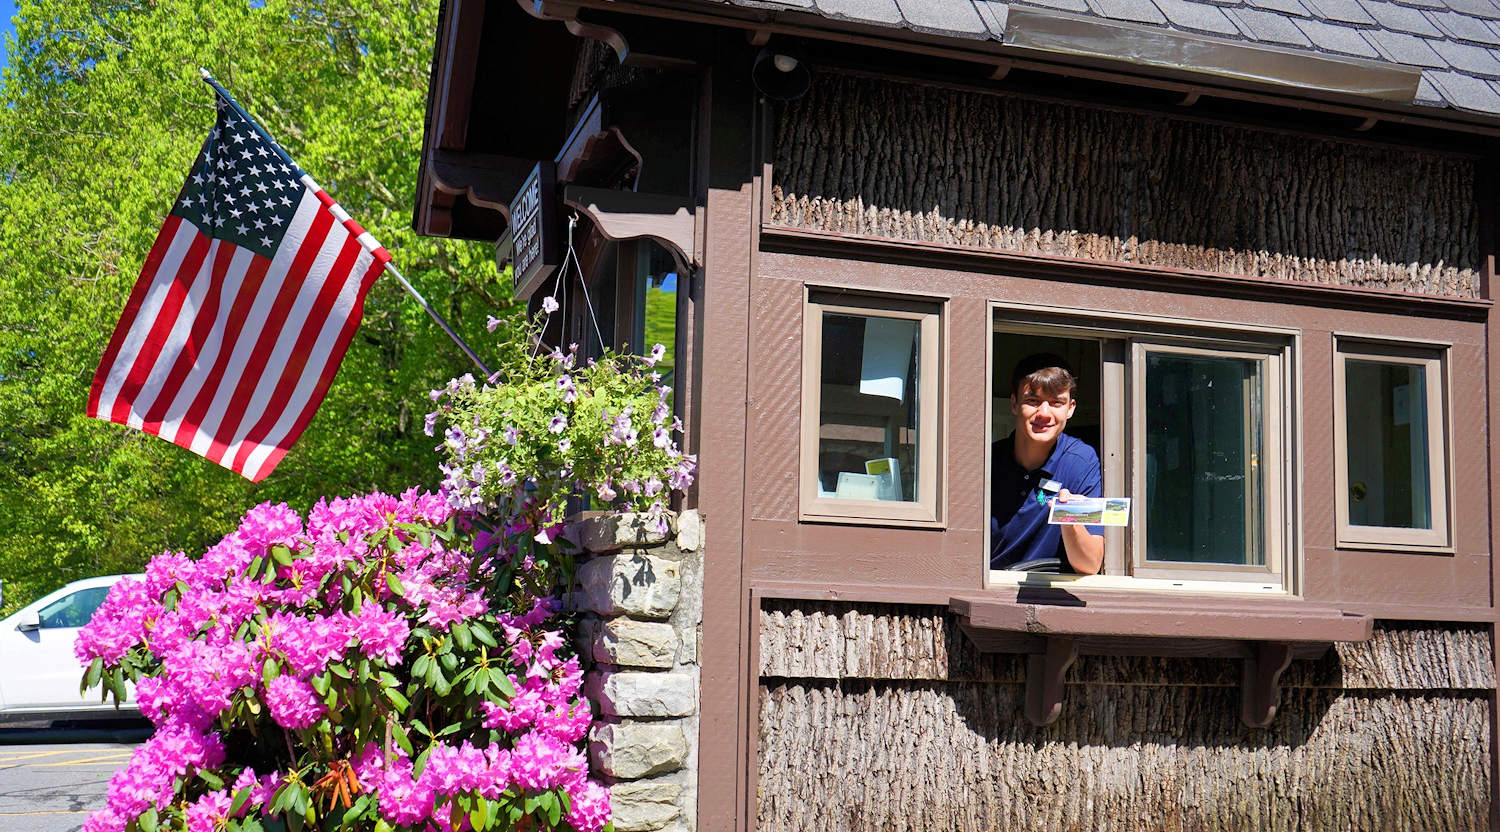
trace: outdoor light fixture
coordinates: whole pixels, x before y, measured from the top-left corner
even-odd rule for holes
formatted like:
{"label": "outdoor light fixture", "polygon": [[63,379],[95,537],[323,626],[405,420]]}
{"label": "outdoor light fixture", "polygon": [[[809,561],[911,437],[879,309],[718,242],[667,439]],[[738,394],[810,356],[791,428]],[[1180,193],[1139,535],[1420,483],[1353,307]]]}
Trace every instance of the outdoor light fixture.
{"label": "outdoor light fixture", "polygon": [[764,47],[757,53],[752,70],[752,79],[758,91],[769,98],[782,101],[794,100],[806,94],[810,86],[811,76],[799,50],[789,44],[776,44]]}

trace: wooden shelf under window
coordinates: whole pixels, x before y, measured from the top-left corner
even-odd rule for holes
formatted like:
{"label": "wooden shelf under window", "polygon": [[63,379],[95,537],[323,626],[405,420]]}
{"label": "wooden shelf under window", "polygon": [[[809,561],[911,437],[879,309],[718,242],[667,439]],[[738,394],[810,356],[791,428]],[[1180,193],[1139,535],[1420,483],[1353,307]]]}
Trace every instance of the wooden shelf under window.
{"label": "wooden shelf under window", "polygon": [[1204,656],[1242,659],[1242,720],[1251,727],[1263,727],[1273,720],[1280,697],[1280,677],[1292,660],[1321,657],[1334,642],[1363,642],[1371,638],[1373,621],[1369,616],[1350,614],[1334,607],[1292,599],[1207,598],[1202,596],[1162,598],[1128,595],[1082,598],[1066,590],[1022,588],[1014,593],[954,596],[948,602],[965,634],[980,651],[1028,654],[1026,714],[1035,725],[1051,724],[1061,712],[1064,675],[1078,655]]}

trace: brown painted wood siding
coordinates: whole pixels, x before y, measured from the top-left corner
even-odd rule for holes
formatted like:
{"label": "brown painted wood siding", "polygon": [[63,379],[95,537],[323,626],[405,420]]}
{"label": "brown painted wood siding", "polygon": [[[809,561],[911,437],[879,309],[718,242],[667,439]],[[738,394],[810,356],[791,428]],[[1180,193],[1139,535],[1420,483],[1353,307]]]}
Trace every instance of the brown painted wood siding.
{"label": "brown painted wood siding", "polygon": [[759,829],[844,830],[1331,830],[1462,830],[1486,828],[1489,802],[1488,713],[1494,682],[1487,626],[1382,625],[1368,645],[1340,645],[1320,661],[1295,661],[1287,673],[1279,713],[1269,729],[1247,729],[1239,720],[1239,662],[1217,659],[1081,657],[1069,673],[1063,713],[1055,725],[1038,729],[1022,717],[1024,657],[977,655],[940,607],[768,601],[761,616],[758,805]]}
{"label": "brown painted wood siding", "polygon": [[775,132],[771,225],[1257,276],[1467,297],[1477,296],[1480,259],[1475,159],[1456,155],[1300,136],[1288,133],[825,73],[817,75],[809,95],[782,108]]}

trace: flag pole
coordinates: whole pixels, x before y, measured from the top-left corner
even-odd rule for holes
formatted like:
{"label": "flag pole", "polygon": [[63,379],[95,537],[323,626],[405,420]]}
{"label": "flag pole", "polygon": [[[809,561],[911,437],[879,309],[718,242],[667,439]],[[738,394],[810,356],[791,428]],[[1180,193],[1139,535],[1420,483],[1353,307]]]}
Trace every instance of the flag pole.
{"label": "flag pole", "polygon": [[[419,303],[434,321],[483,373],[486,380],[494,374],[491,370],[403,275],[393,263],[387,250],[371,235],[358,226],[338,204],[330,200],[326,206],[339,220],[354,231],[361,245],[381,262],[383,269],[394,277],[408,294]],[[300,171],[299,167],[258,121],[250,116],[205,68],[200,68],[202,79],[214,89],[218,96],[250,124],[257,126],[270,140],[269,144],[285,163]],[[315,182],[303,170],[302,175],[315,186]],[[315,188],[319,193],[323,193],[321,187]]]}

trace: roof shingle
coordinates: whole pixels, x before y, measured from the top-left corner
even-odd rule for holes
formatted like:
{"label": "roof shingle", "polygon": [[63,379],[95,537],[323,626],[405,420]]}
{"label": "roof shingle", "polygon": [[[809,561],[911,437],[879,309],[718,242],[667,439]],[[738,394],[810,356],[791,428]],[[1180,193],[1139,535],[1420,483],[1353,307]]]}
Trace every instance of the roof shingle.
{"label": "roof shingle", "polygon": [[1042,7],[1091,17],[1230,41],[1248,41],[1298,49],[1332,58],[1354,58],[1424,68],[1413,103],[1500,115],[1500,0],[1023,0],[1019,4],[1011,0],[718,0],[742,6],[805,8],[830,19],[906,29],[955,38],[1005,40],[1012,5]]}

